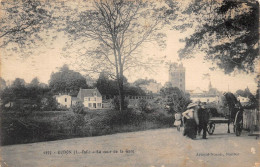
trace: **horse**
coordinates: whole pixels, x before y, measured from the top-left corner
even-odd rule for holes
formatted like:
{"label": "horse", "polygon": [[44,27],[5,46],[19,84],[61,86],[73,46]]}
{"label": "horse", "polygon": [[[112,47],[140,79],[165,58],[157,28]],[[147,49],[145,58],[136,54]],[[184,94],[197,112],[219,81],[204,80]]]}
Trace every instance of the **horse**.
{"label": "horse", "polygon": [[241,104],[237,99],[233,93],[227,92],[228,93],[224,93],[225,100],[229,110],[227,117],[228,117],[228,132],[226,133],[230,133],[229,125],[232,123],[233,123],[234,127],[233,131],[237,134],[235,135],[240,135],[241,129],[242,131],[243,119],[243,108]]}

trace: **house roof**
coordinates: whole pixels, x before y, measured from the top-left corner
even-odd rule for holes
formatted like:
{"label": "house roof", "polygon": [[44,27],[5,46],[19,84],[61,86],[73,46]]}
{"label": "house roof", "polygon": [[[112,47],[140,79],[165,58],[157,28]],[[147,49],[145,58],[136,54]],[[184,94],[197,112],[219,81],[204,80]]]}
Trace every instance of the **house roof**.
{"label": "house roof", "polygon": [[64,94],[60,94],[58,95],[54,95],[55,99],[56,98],[64,96],[69,96],[71,95]]}
{"label": "house roof", "polygon": [[97,96],[98,97],[102,97],[102,96],[98,90],[99,89],[80,89],[80,90],[77,97],[78,98],[82,100],[84,100],[84,97],[93,97]]}
{"label": "house roof", "polygon": [[76,97],[72,97],[72,99],[70,100],[75,101],[80,101],[80,99]]}

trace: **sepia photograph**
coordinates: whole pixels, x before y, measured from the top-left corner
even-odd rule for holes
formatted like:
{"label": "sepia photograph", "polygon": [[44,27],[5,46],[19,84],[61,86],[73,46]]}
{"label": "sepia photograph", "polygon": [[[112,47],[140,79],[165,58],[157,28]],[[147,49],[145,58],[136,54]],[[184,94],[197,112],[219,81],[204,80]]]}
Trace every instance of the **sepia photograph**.
{"label": "sepia photograph", "polygon": [[260,81],[259,32],[259,2],[255,0],[0,0],[0,167],[234,167],[260,167],[260,114],[259,103]]}

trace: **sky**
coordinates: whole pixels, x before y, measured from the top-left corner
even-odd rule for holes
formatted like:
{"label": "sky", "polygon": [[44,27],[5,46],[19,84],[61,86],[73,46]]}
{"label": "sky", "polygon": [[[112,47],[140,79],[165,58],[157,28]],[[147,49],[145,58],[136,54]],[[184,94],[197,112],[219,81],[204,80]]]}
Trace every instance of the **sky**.
{"label": "sky", "polygon": [[[163,85],[169,80],[168,67],[165,63],[168,62],[175,62],[182,63],[186,69],[186,90],[193,90],[198,87],[204,90],[208,90],[209,81],[211,81],[212,86],[216,88],[220,91],[230,91],[234,92],[239,89],[243,90],[248,87],[252,93],[255,93],[257,86],[255,80],[256,74],[240,74],[242,73],[227,75],[220,70],[212,71],[208,69],[212,66],[210,62],[203,61],[203,53],[196,53],[194,58],[186,60],[178,61],[178,50],[184,47],[184,43],[179,42],[179,39],[183,38],[189,34],[189,32],[181,33],[178,31],[170,30],[166,32],[167,36],[167,47],[163,50],[157,46],[150,44],[143,48],[139,56],[146,56],[153,55],[156,57],[164,57],[164,62],[156,66],[152,72],[147,72],[146,70],[134,71],[129,71],[124,74],[128,79],[129,82],[133,82],[139,78],[143,78],[154,79]],[[73,65],[70,65],[75,57],[71,56],[71,58],[65,58],[62,53],[62,48],[65,44],[66,38],[60,35],[51,47],[42,46],[35,51],[35,53],[24,59],[21,59],[18,54],[13,54],[10,56],[6,56],[8,53],[1,52],[1,77],[10,82],[16,78],[23,78],[26,82],[30,82],[34,77],[38,77],[41,83],[48,83],[51,73],[57,71],[64,64],[69,64],[70,68],[73,69]],[[210,79],[203,79],[203,74],[208,74],[210,75]],[[95,75],[91,75],[95,78],[99,75]]]}
{"label": "sky", "polygon": [[[31,56],[25,59],[21,59],[17,56],[6,57],[2,56],[2,76],[7,82],[7,80],[11,81],[18,77],[25,79],[26,82],[30,82],[34,77],[38,77],[41,82],[48,83],[50,76],[52,72],[56,72],[63,64],[71,64],[73,57],[71,59],[65,58],[61,55],[61,50],[64,43],[62,38],[57,41],[52,49],[46,49],[44,53],[40,52],[39,54]],[[209,70],[209,66],[210,68],[212,63],[203,61],[203,55],[196,55],[195,58],[190,59],[181,61],[186,69],[186,90],[192,90],[198,87],[204,90],[208,90],[209,81],[211,81],[212,86],[216,88],[221,91],[230,91],[234,92],[239,89],[244,89],[248,87],[251,91],[251,92],[255,92],[257,87],[255,80],[254,82],[255,75],[242,74],[230,75],[226,75],[220,70],[213,71]],[[183,35],[176,31],[168,32],[167,46],[165,50],[161,51],[155,46],[150,46],[142,50],[142,54],[154,54],[160,56],[165,56],[164,62],[178,62],[178,55],[177,51],[185,44],[179,42],[179,38]],[[126,72],[126,76],[129,82],[134,82],[136,79],[141,78],[155,79],[155,80],[163,85],[168,81],[169,77],[168,70],[168,66],[163,63],[156,68],[153,72],[147,72],[144,70],[137,73]],[[203,74],[208,74],[206,73],[210,74],[210,79],[203,79]],[[98,75],[93,75],[94,79]]]}

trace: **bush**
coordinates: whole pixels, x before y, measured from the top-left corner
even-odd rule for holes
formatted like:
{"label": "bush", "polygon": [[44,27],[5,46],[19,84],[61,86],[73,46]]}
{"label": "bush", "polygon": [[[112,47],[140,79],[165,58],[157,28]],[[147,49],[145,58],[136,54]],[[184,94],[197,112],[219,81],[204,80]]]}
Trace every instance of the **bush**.
{"label": "bush", "polygon": [[46,96],[41,99],[41,110],[44,111],[55,111],[57,109],[58,105],[57,101],[56,100],[51,94],[47,94]]}
{"label": "bush", "polygon": [[151,107],[150,109],[149,107],[149,103],[144,99],[139,99],[137,105],[139,110],[140,109],[142,111],[147,113],[150,112]]}
{"label": "bush", "polygon": [[[119,97],[115,97],[112,101],[112,104],[117,111],[118,109],[119,111],[120,107]],[[124,104],[123,109],[127,109],[129,103],[128,99],[125,98],[124,100]]]}
{"label": "bush", "polygon": [[76,114],[80,114],[85,115],[86,113],[84,110],[84,106],[82,102],[79,102],[74,105],[72,105],[71,110]]}
{"label": "bush", "polygon": [[74,129],[74,133],[78,135],[83,136],[84,134],[84,130],[85,122],[84,115],[80,114],[75,114],[73,127]]}

